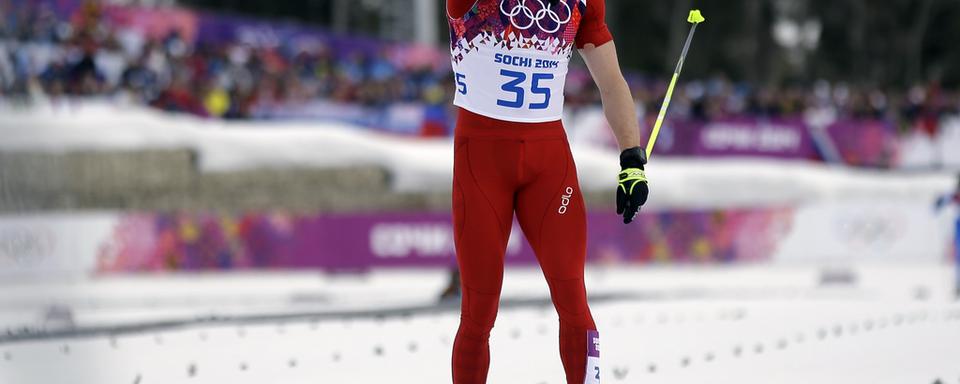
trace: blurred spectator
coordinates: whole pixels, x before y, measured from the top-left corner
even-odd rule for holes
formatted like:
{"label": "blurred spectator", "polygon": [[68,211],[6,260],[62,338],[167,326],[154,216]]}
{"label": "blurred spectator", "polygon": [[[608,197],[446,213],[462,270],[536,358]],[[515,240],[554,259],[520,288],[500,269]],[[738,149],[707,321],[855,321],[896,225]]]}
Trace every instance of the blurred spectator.
{"label": "blurred spectator", "polygon": [[160,80],[157,71],[153,70],[149,64],[149,59],[152,51],[146,50],[124,70],[121,79],[121,86],[125,90],[140,103],[147,103],[151,100],[155,99],[158,95],[154,93],[159,87]]}
{"label": "blurred spectator", "polygon": [[[960,214],[957,214],[955,221],[955,226],[953,247],[952,251],[953,255],[953,260],[955,267],[955,299],[960,301]],[[957,176],[957,185],[955,190],[950,194],[945,195],[938,198],[935,204],[936,211],[940,211],[950,205],[960,206],[960,173]]]}

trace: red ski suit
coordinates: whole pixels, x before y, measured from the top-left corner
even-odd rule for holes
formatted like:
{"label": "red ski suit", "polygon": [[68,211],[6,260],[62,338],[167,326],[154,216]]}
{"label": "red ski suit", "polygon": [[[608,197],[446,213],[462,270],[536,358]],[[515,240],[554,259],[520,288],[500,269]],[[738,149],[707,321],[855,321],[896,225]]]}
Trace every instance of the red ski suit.
{"label": "red ski suit", "polygon": [[[453,383],[458,384],[478,384],[486,382],[489,363],[488,339],[497,315],[504,269],[504,257],[515,213],[526,238],[535,252],[550,289],[552,299],[560,319],[560,354],[568,384],[584,384],[586,374],[593,376],[595,372],[587,372],[588,333],[597,329],[587,304],[583,275],[586,252],[586,224],[585,209],[575,166],[561,122],[521,123],[494,119],[460,108],[455,134],[455,155],[453,197],[453,210],[456,250],[462,285],[461,319],[453,349]],[[576,48],[589,44],[599,46],[613,40],[605,24],[603,0],[589,0],[576,37]],[[502,0],[448,0],[447,10],[451,18],[459,17],[481,2]]]}

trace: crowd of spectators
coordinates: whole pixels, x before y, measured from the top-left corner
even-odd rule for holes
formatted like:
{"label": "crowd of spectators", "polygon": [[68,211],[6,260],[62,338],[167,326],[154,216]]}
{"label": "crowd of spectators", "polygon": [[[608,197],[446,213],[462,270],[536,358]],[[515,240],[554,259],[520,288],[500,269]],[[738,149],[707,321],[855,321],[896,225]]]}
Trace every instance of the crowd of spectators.
{"label": "crowd of spectators", "polygon": [[[687,80],[678,90],[671,105],[671,115],[706,121],[745,116],[792,119],[800,118],[809,123],[828,122],[839,120],[882,120],[890,123],[901,133],[921,131],[934,136],[943,116],[960,114],[960,92],[945,89],[935,84],[914,86],[902,92],[854,86],[843,83],[833,83],[823,80],[803,85],[768,87],[733,82],[721,76],[711,78]],[[638,105],[649,117],[655,117],[668,84],[665,80],[631,75],[628,81]],[[574,108],[593,105],[599,102],[599,94],[585,73],[579,76],[574,72],[573,80],[568,83],[567,102]]]}
{"label": "crowd of spectators", "polygon": [[[152,40],[107,24],[97,1],[89,4],[64,21],[42,7],[13,7],[8,0],[0,0],[0,99],[62,98],[66,96],[96,96],[120,98],[166,110],[203,116],[244,119],[270,116],[268,111],[288,105],[320,100],[377,107],[402,102],[442,105],[449,102],[453,88],[450,71],[429,65],[415,66],[399,65],[389,54],[390,45],[384,42],[382,51],[341,53],[321,44],[310,47],[258,47],[237,43],[193,45],[176,32]],[[802,86],[763,87],[737,83],[720,77],[688,81],[678,92],[672,114],[707,120],[731,116],[803,117],[811,120],[852,118],[888,120],[904,131],[921,130],[935,135],[941,115],[960,112],[960,93],[946,91],[935,85],[916,86],[900,93],[822,81]],[[567,89],[567,101],[571,110],[598,104],[600,97],[584,69],[573,68]],[[655,112],[666,85],[665,81],[631,75],[631,85],[639,107]]]}
{"label": "crowd of spectators", "polygon": [[4,0],[0,1],[0,70],[0,97],[39,96],[54,99],[66,96],[102,96],[123,98],[169,111],[224,118],[253,118],[273,108],[321,99],[330,101],[375,106],[398,102],[442,103],[447,97],[448,74],[429,65],[410,66],[396,63],[389,54],[391,46],[385,43],[382,50],[369,53],[357,51],[342,54],[325,45],[259,47],[237,42],[222,44],[191,44],[175,30],[159,38],[150,39],[136,32],[117,29],[104,20],[99,3],[93,1],[69,20],[60,20],[44,7],[22,7],[9,14],[3,8]]}

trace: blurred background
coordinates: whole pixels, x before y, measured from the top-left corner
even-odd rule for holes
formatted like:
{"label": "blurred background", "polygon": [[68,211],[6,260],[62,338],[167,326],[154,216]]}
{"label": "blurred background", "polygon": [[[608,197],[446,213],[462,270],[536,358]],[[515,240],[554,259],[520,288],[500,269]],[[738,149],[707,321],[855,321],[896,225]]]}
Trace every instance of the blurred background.
{"label": "blurred background", "polygon": [[[443,0],[288,0],[280,2],[217,0],[0,0],[0,383],[190,383],[450,382],[449,357],[459,313],[450,211],[452,171],[453,83]],[[604,342],[604,382],[699,383],[711,376],[741,383],[960,383],[960,278],[957,274],[960,188],[960,4],[954,0],[724,0],[606,0],[607,17],[647,137],[687,31],[687,10],[700,7],[709,21],[701,26],[649,169],[652,197],[634,226],[622,226],[613,210],[618,148],[605,121],[597,89],[576,54],[567,80],[565,122],[590,212],[587,286]],[[500,319],[493,333],[491,383],[561,383],[556,317],[535,258],[516,225],[506,257],[507,269]]]}

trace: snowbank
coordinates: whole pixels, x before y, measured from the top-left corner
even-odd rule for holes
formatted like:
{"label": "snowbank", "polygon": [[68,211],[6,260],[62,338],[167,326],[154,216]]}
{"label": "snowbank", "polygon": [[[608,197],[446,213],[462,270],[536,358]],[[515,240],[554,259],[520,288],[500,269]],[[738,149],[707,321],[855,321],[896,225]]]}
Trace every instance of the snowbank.
{"label": "snowbank", "polygon": [[[391,170],[396,190],[407,192],[446,190],[451,185],[452,145],[448,139],[417,139],[384,135],[337,123],[295,122],[228,122],[169,114],[141,107],[98,102],[89,102],[51,108],[37,108],[26,110],[7,110],[0,112],[0,151],[19,151],[129,150],[172,148],[192,148],[198,152],[201,170],[209,172],[297,166],[330,167],[349,165],[379,165]],[[909,174],[835,167],[812,163],[763,159],[728,159],[720,160],[656,158],[648,169],[653,186],[652,207],[700,207],[776,205],[865,199],[930,201],[954,186],[953,176],[946,173]],[[616,153],[588,144],[573,147],[582,184],[587,191],[611,188],[618,168]]]}

